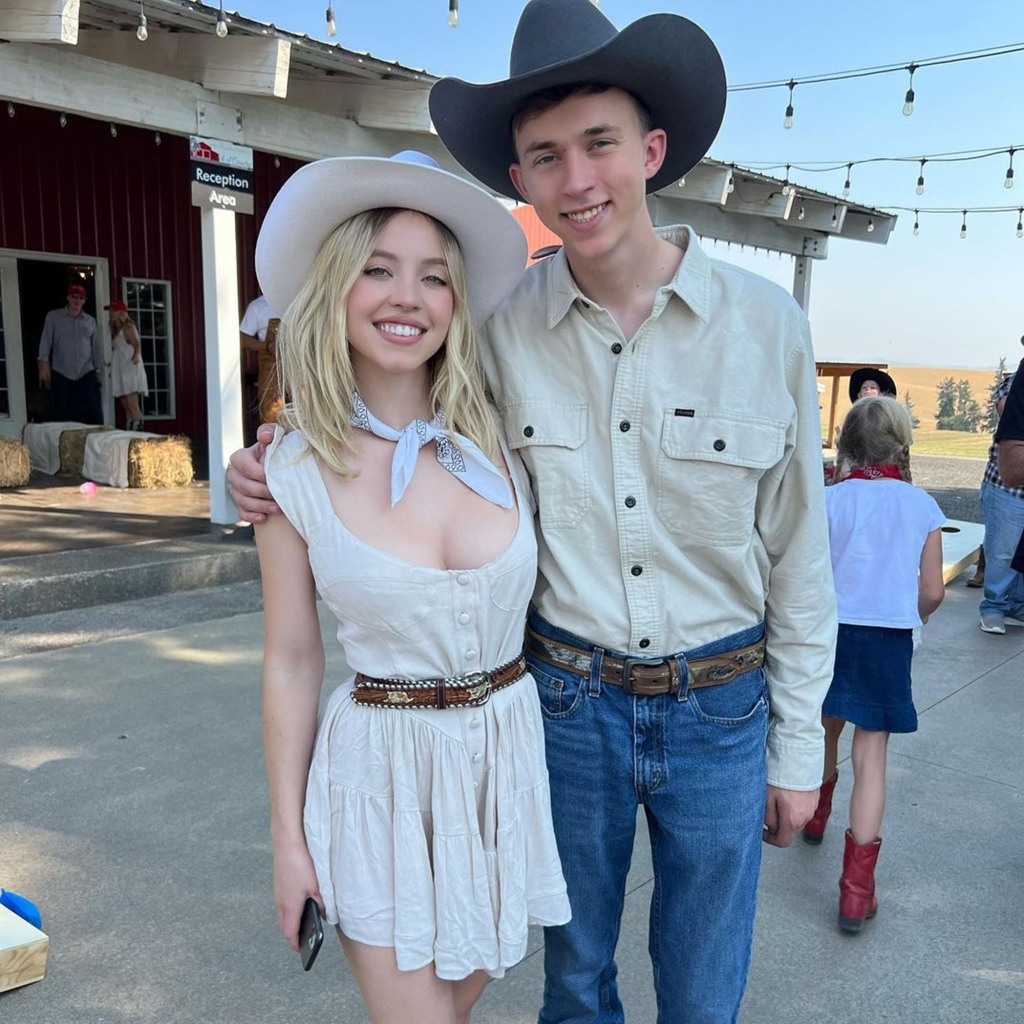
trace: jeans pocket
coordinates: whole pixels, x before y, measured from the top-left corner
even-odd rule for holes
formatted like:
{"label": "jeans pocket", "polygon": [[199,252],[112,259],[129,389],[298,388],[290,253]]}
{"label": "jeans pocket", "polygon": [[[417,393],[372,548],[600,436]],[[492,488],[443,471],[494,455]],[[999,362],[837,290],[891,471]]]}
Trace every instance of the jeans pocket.
{"label": "jeans pocket", "polygon": [[568,719],[580,710],[586,690],[586,682],[579,674],[556,668],[527,655],[528,666],[537,686],[537,691],[543,717],[547,719]]}
{"label": "jeans pocket", "polygon": [[767,713],[768,705],[766,678],[762,668],[757,668],[738,676],[729,683],[692,689],[688,693],[687,698],[697,718],[706,723],[727,726],[738,726],[750,721],[756,717]]}

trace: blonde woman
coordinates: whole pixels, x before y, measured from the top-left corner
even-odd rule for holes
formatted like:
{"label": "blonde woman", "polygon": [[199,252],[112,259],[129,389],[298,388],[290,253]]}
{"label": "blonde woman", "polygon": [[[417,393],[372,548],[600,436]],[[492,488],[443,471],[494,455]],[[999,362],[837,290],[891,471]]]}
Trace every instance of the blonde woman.
{"label": "blonde woman", "polygon": [[[347,158],[308,164],[287,182],[268,211],[257,246],[257,275],[272,307],[285,311],[277,344],[283,394],[290,395],[264,463],[273,498],[284,513],[256,526],[265,602],[264,739],[270,791],[275,900],[280,928],[294,949],[303,902],[311,896],[337,932],[374,1024],[465,1022],[486,983],[524,956],[528,924],[563,924],[570,915],[551,825],[540,706],[521,653],[526,609],[534,584],[536,549],[525,473],[500,438],[481,386],[473,330],[515,286],[525,262],[525,239],[510,215],[488,194],[415,153],[389,159]],[[316,607],[317,592],[331,613],[353,677],[339,681],[316,725],[325,661]]]}
{"label": "blonde woman", "polygon": [[111,363],[112,391],[123,411],[127,430],[142,430],[144,418],[141,406],[141,397],[148,396],[148,385],[146,373],[142,360],[140,338],[135,324],[129,315],[126,304],[121,301],[115,301],[103,308],[108,311],[111,340]]}

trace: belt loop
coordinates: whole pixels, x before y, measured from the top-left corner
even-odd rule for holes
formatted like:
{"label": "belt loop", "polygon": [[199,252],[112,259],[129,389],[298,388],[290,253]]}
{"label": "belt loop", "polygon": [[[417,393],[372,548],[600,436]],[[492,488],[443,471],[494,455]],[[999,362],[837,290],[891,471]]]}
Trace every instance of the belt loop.
{"label": "belt loop", "polygon": [[673,662],[677,665],[680,672],[680,677],[679,688],[677,692],[677,700],[684,703],[687,699],[691,678],[691,672],[685,654],[681,653],[673,656]]}
{"label": "belt loop", "polygon": [[593,653],[588,691],[590,696],[597,697],[601,695],[601,678],[604,654],[604,648],[596,647]]}

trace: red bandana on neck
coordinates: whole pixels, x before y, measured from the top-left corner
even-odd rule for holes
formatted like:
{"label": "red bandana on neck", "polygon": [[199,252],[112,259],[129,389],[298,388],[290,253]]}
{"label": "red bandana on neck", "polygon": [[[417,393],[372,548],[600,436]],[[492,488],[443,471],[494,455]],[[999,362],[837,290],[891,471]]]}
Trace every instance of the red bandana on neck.
{"label": "red bandana on neck", "polygon": [[894,479],[901,480],[902,476],[899,467],[893,464],[874,464],[857,468],[846,475],[843,479],[863,479],[867,480],[886,479]]}

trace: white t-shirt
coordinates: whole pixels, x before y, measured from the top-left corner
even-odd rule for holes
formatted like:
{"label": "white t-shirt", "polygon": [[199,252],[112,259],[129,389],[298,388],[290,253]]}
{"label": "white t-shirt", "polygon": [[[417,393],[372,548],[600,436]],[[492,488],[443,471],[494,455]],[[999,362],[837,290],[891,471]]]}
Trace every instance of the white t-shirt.
{"label": "white t-shirt", "polygon": [[270,320],[276,317],[265,297],[261,295],[248,305],[240,325],[240,332],[255,337],[261,342],[265,342],[267,328]]}
{"label": "white t-shirt", "polygon": [[924,491],[900,480],[891,479],[869,480],[852,479],[827,487],[825,492],[832,564],[837,598],[838,619],[840,623],[895,628],[913,628],[921,625],[918,609],[918,577],[921,555],[928,534],[942,525],[946,518],[932,497]]}

